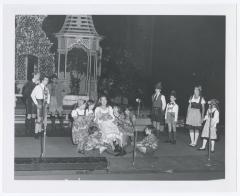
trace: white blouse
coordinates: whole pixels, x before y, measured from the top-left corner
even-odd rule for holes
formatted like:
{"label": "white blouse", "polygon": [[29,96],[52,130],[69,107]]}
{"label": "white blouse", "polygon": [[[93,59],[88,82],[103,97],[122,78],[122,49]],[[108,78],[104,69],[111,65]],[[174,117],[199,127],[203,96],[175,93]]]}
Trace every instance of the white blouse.
{"label": "white blouse", "polygon": [[165,118],[166,120],[167,116],[167,113],[170,112],[175,113],[175,122],[177,122],[178,118],[178,114],[179,108],[178,104],[175,103],[173,104],[168,103],[166,107]]}
{"label": "white blouse", "polygon": [[[196,102],[194,103],[199,103],[200,99],[200,95],[198,98],[195,98],[193,95],[192,97],[189,101],[189,103]],[[202,96],[201,103],[203,105],[206,103],[204,98]]]}
{"label": "white blouse", "polygon": [[105,109],[102,109],[100,106],[96,108],[95,111],[95,117],[94,121],[98,122],[97,123],[102,121],[98,119],[100,118],[102,113],[106,113],[104,114],[109,113],[112,117],[114,121],[115,118],[113,112],[113,110],[111,106],[109,106]]}
{"label": "white blouse", "polygon": [[210,118],[209,114],[210,112],[215,114],[214,115],[212,119],[211,120],[211,125],[213,126],[210,126],[215,128],[219,122],[219,111],[215,108],[211,109],[213,110],[209,109],[208,109],[205,117],[204,120],[210,120]]}

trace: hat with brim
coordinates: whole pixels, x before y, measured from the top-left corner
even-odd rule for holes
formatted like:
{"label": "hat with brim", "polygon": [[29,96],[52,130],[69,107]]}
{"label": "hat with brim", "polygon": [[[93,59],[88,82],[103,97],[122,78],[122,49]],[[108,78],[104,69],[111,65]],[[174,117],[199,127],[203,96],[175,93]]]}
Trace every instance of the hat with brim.
{"label": "hat with brim", "polygon": [[172,90],[170,94],[170,96],[174,96],[176,99],[176,91]]}
{"label": "hat with brim", "polygon": [[219,102],[217,99],[212,99],[208,101],[209,106],[210,105],[213,105],[218,106]]}

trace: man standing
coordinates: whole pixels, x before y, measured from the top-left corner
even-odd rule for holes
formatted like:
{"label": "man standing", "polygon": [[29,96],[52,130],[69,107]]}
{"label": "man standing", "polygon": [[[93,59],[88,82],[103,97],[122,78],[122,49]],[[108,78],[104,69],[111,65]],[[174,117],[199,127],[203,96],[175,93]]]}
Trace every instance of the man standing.
{"label": "man standing", "polygon": [[40,84],[35,87],[31,95],[31,97],[33,101],[37,108],[37,118],[35,128],[35,136],[36,140],[39,136],[39,134],[41,134],[43,126],[44,126],[44,129],[46,129],[47,123],[47,109],[50,102],[50,95],[49,90],[47,87],[47,83],[48,85],[49,78],[45,76],[42,80]]}
{"label": "man standing", "polygon": [[52,130],[54,130],[56,129],[55,122],[56,117],[58,117],[60,122],[60,126],[63,127],[63,115],[62,117],[63,109],[63,100],[65,93],[65,91],[62,84],[58,79],[56,75],[54,74],[52,77],[52,83],[49,84],[49,90],[51,98],[50,99],[49,111],[51,115]]}
{"label": "man standing", "polygon": [[33,135],[34,133],[35,124],[35,120],[37,112],[37,109],[31,97],[31,94],[36,85],[40,84],[39,83],[40,74],[38,72],[34,74],[33,73],[33,77],[31,81],[29,81],[24,85],[22,93],[23,95],[24,100],[26,107],[26,121],[25,119],[26,133],[28,135]]}

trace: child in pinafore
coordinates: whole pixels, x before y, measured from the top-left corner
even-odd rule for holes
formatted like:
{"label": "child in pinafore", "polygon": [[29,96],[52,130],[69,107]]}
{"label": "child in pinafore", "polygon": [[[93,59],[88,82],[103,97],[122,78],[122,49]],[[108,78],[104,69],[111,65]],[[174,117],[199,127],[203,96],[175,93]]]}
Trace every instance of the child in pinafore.
{"label": "child in pinafore", "polygon": [[[169,143],[176,144],[176,125],[178,118],[178,114],[179,108],[177,103],[176,105],[176,92],[174,91],[172,91],[170,95],[170,103],[167,104],[165,116],[166,122],[168,125],[168,131],[169,133],[168,140],[165,142]],[[172,136],[173,133],[173,138]]]}
{"label": "child in pinafore", "polygon": [[203,97],[202,96],[202,87],[200,86],[195,86],[194,88],[194,92],[193,96],[190,97],[189,102],[186,120],[186,125],[189,130],[190,139],[191,141],[189,145],[193,147],[195,147],[197,144],[198,139],[199,135],[199,132],[202,128],[202,124],[204,116],[205,105],[205,101]]}
{"label": "child in pinafore", "polygon": [[160,82],[156,84],[155,88],[155,92],[152,96],[152,112],[151,116],[153,124],[154,127],[156,128],[158,136],[159,136],[159,131],[164,131],[164,118],[166,103],[165,96],[161,94],[162,86],[161,82]]}
{"label": "child in pinafore", "polygon": [[[218,107],[219,101],[215,99],[213,99],[208,102],[209,106],[209,108],[207,111],[207,113],[204,119],[206,121],[203,129],[201,137],[203,138],[203,142],[201,148],[197,149],[200,150],[205,150],[206,148],[207,141],[209,138],[209,134],[210,136],[211,146],[211,152],[214,152],[215,141],[217,138],[217,125],[219,122],[219,109]],[[210,130],[210,135],[209,133],[209,128]]]}
{"label": "child in pinafore", "polygon": [[85,109],[86,105],[84,100],[80,99],[79,98],[77,105],[76,105],[74,110],[72,111],[71,115],[73,118],[74,119],[72,131],[72,139],[74,144],[77,144],[81,146],[81,145],[84,141],[88,135],[88,124],[86,120],[85,113]]}
{"label": "child in pinafore", "polygon": [[153,127],[151,126],[147,126],[145,129],[145,131],[146,137],[141,141],[136,144],[137,149],[141,152],[145,154],[147,153],[151,153],[157,150],[158,146],[158,140],[154,134],[153,133]]}

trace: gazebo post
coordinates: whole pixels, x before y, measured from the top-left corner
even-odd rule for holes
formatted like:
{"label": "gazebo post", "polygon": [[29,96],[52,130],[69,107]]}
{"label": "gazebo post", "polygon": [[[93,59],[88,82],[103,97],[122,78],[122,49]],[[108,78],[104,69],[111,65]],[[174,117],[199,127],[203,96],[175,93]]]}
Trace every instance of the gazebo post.
{"label": "gazebo post", "polygon": [[60,58],[61,54],[59,50],[58,53],[58,66],[57,73],[59,79],[60,66]]}
{"label": "gazebo post", "polygon": [[90,56],[89,54],[90,59],[89,64],[90,65],[89,68],[89,84],[88,82],[89,88],[89,97],[90,99],[91,91],[91,83],[92,69],[92,54],[90,50]]}
{"label": "gazebo post", "polygon": [[67,58],[68,50],[66,48],[65,55],[65,62],[64,73],[64,77],[66,80],[66,74],[67,62]]}

